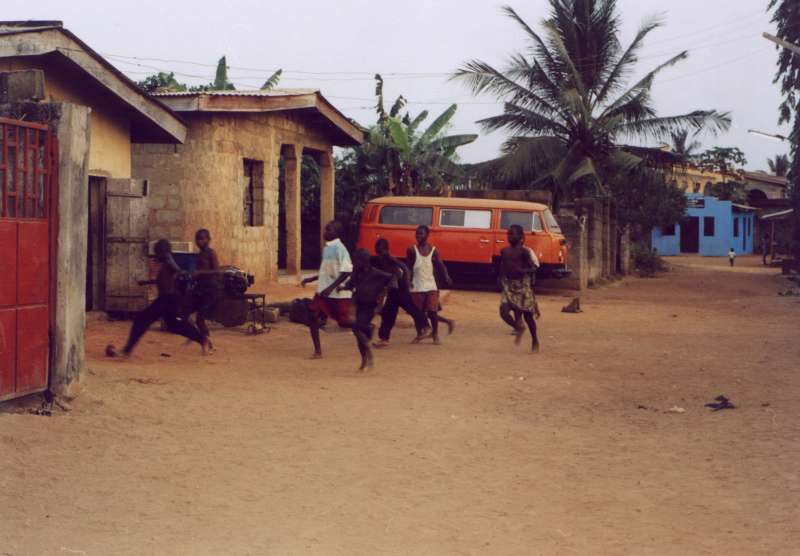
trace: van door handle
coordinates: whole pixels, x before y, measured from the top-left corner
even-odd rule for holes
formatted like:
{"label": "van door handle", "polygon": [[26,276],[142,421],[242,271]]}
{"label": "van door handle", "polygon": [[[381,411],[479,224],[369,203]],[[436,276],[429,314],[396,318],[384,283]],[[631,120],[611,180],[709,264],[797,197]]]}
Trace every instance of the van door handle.
{"label": "van door handle", "polygon": [[489,243],[489,240],[485,239],[479,239],[480,243],[485,244]]}
{"label": "van door handle", "polygon": [[496,243],[500,244],[505,242],[505,240],[496,240]]}

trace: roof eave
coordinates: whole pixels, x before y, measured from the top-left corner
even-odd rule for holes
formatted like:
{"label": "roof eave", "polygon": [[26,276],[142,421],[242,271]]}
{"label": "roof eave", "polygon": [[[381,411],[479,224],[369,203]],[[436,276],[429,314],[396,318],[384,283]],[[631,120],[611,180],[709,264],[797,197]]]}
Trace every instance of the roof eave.
{"label": "roof eave", "polygon": [[[186,137],[186,125],[178,115],[162,102],[146,94],[131,80],[69,30],[57,26],[47,27],[23,28],[3,32],[0,36],[0,58],[11,57],[39,56],[56,53],[71,61],[89,75],[98,83],[165,133],[174,142],[182,143]],[[11,40],[6,38],[39,33],[44,39],[38,43]]]}

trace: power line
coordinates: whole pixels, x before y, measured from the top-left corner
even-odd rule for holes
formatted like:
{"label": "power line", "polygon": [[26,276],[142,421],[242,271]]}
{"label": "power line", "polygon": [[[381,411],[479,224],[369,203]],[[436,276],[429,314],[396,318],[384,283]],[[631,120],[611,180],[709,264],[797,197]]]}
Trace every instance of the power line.
{"label": "power line", "polygon": [[[349,81],[372,80],[375,73],[381,73],[384,77],[403,78],[430,78],[451,76],[453,72],[384,72],[362,71],[315,71],[284,69],[284,74],[292,74],[316,76],[334,75],[339,76],[351,76],[343,79],[292,78],[297,81]],[[705,38],[694,45],[688,45],[679,51],[664,51],[639,57],[639,61],[658,58],[669,55],[675,55],[685,50],[712,48],[751,38],[751,33],[736,38],[714,43],[708,43],[709,38]],[[104,56],[116,59],[123,63],[128,60],[183,64],[201,67],[215,68],[218,64],[211,64],[203,62],[165,58],[130,56],[120,54],[102,53]],[[737,27],[750,21],[746,19],[719,23],[708,27],[691,32],[672,36],[667,39],[649,42],[646,46],[650,46],[675,42],[683,38],[703,33],[709,30],[731,25]],[[227,67],[232,70],[265,73],[272,73],[279,68],[252,68],[232,65]],[[209,76],[198,76],[183,72],[174,73],[190,77],[206,78]],[[580,60],[584,62],[596,59],[596,55]],[[746,14],[745,18],[761,13],[760,9],[759,11]],[[143,67],[156,67],[139,63]],[[251,76],[241,76],[247,78]]]}
{"label": "power line", "polygon": [[727,60],[711,66],[698,70],[694,72],[678,76],[668,79],[660,81],[661,84],[666,83],[705,73],[712,70],[729,65],[747,58],[759,53],[771,50],[770,48],[764,49],[765,48],[760,48],[742,56]]}

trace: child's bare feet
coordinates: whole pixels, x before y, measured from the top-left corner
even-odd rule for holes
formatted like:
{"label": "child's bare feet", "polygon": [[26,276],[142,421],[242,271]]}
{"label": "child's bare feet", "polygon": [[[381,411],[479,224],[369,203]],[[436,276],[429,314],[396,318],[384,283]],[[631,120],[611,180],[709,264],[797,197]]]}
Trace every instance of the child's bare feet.
{"label": "child's bare feet", "polygon": [[202,355],[206,356],[211,354],[215,352],[214,347],[210,339],[206,338],[201,345],[201,349]]}
{"label": "child's bare feet", "polygon": [[434,345],[441,345],[440,338],[439,340],[438,336],[432,336],[433,344]]}
{"label": "child's bare feet", "polygon": [[447,326],[448,330],[448,335],[450,335],[454,332],[456,325],[454,320],[448,320],[444,322]]}
{"label": "child's bare feet", "polygon": [[372,343],[373,347],[378,349],[383,348],[389,346],[389,342],[390,341],[381,339]]}
{"label": "child's bare feet", "polygon": [[417,343],[431,336],[432,330],[430,326],[425,326],[418,334],[413,342]]}
{"label": "child's bare feet", "polygon": [[106,346],[105,354],[107,357],[124,359],[128,359],[130,357],[130,353],[125,351],[117,351],[113,343]]}
{"label": "child's bare feet", "polygon": [[362,358],[361,366],[359,367],[359,371],[363,371],[367,369],[370,369],[374,367],[374,358],[371,351],[367,351]]}
{"label": "child's bare feet", "polygon": [[513,334],[515,335],[514,341],[515,345],[519,345],[521,342],[523,338],[524,333],[524,329],[520,327],[515,330]]}
{"label": "child's bare feet", "polygon": [[537,353],[540,351],[540,347],[539,343],[537,339],[534,339],[532,343],[531,353]]}
{"label": "child's bare feet", "polygon": [[323,357],[322,353],[320,352],[314,352],[310,358],[313,359],[322,359]]}

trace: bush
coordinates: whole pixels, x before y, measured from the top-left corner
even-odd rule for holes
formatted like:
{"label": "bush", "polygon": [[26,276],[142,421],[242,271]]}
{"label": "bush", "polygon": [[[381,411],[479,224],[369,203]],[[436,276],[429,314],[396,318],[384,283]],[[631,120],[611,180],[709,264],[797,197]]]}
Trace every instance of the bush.
{"label": "bush", "polygon": [[664,272],[668,270],[667,265],[654,249],[651,249],[643,245],[634,246],[633,253],[633,265],[639,276],[646,277],[652,277],[660,272]]}

